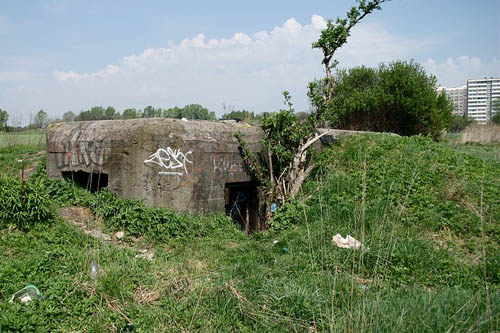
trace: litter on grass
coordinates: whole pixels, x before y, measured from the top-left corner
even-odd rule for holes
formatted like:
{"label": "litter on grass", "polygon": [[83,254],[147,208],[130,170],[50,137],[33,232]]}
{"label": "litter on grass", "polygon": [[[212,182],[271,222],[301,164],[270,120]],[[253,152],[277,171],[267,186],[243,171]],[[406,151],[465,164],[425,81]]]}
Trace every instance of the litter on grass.
{"label": "litter on grass", "polygon": [[153,260],[154,254],[154,252],[150,252],[146,249],[142,249],[138,251],[142,253],[135,256],[135,258],[140,258],[148,260]]}
{"label": "litter on grass", "polygon": [[35,285],[31,284],[30,284],[13,294],[9,302],[9,303],[13,303],[13,302],[18,300],[23,303],[27,303],[33,300],[42,298],[42,294],[41,293]]}
{"label": "litter on grass", "polygon": [[99,268],[96,262],[94,261],[92,261],[90,267],[90,272],[91,278],[95,280],[97,277],[99,273]]}
{"label": "litter on grass", "polygon": [[332,243],[338,247],[340,248],[355,249],[365,249],[365,248],[362,243],[350,235],[347,235],[344,239],[340,234],[336,234],[332,239]]}

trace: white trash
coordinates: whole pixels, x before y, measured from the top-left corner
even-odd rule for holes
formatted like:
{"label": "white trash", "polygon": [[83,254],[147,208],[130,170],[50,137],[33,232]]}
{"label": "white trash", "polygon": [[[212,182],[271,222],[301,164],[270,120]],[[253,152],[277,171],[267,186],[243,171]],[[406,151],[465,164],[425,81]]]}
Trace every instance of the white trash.
{"label": "white trash", "polygon": [[353,237],[351,235],[347,235],[344,239],[340,234],[336,234],[332,239],[332,243],[335,245],[340,248],[355,249],[364,249],[364,248],[361,242],[357,240]]}

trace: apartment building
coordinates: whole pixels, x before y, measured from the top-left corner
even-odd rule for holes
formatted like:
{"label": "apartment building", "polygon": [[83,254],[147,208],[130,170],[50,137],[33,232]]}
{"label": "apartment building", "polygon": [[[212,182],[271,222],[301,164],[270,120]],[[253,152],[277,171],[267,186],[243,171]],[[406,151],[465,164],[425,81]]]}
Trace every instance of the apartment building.
{"label": "apartment building", "polygon": [[466,85],[462,86],[453,88],[439,87],[437,89],[438,93],[444,91],[448,98],[453,102],[454,108],[453,114],[462,115],[467,112],[467,86]]}
{"label": "apartment building", "polygon": [[479,123],[483,124],[489,122],[492,117],[492,101],[496,99],[500,98],[500,78],[485,78],[481,79],[467,80],[467,114],[469,118],[473,118]]}

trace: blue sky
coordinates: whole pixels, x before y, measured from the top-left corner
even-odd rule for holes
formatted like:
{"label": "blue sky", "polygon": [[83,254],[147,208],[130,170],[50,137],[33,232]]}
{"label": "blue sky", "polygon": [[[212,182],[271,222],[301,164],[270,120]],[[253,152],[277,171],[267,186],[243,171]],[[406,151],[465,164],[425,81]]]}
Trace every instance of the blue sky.
{"label": "blue sky", "polygon": [[[11,123],[25,123],[41,108],[55,117],[69,110],[76,112],[98,105],[113,105],[120,111],[127,107],[143,108],[148,105],[163,107],[199,103],[221,114],[223,104],[257,112],[278,110],[282,104],[281,91],[290,90],[297,109],[307,110],[306,82],[322,75],[321,52],[309,47],[317,37],[326,19],[344,15],[354,0],[223,1],[83,0],[1,0],[0,8],[0,108],[9,111]],[[350,67],[362,65],[375,66],[381,62],[415,59],[430,73],[436,75],[440,84],[450,86],[464,85],[467,79],[488,76],[500,76],[500,0],[466,0],[394,0],[383,4],[383,9],[370,15],[355,28],[349,41],[339,52],[340,67]]]}

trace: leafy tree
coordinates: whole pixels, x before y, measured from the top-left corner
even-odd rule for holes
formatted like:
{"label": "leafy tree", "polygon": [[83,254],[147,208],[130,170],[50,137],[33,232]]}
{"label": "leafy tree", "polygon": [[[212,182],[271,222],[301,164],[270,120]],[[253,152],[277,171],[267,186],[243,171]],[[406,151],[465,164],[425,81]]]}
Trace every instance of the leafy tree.
{"label": "leafy tree", "polygon": [[77,121],[86,121],[105,120],[109,120],[116,119],[120,116],[118,112],[116,112],[115,108],[111,106],[105,108],[101,106],[94,106],[89,110],[80,112],[80,114],[74,119]]}
{"label": "leafy tree", "polygon": [[491,108],[492,108],[492,117],[491,121],[495,124],[496,124],[500,125],[500,98],[496,98],[498,99],[493,100]]}
{"label": "leafy tree", "polygon": [[7,111],[0,109],[0,129],[6,129],[7,125],[8,117],[9,119],[9,113],[8,115]]}
{"label": "leafy tree", "polygon": [[448,129],[451,132],[457,133],[462,131],[463,130],[472,123],[475,121],[471,118],[468,118],[466,114],[462,115],[452,115]]}
{"label": "leafy tree", "polygon": [[[308,174],[313,170],[307,154],[310,146],[322,136],[314,131],[321,124],[333,96],[335,87],[335,80],[330,71],[337,65],[337,61],[333,59],[336,51],[347,42],[351,29],[367,15],[376,10],[381,9],[380,4],[388,0],[357,0],[357,6],[351,8],[345,19],[337,18],[335,23],[328,19],[327,28],[322,31],[318,40],[312,44],[312,47],[321,49],[323,53],[323,64],[325,68],[326,77],[321,80],[310,83],[308,93],[314,109],[306,121],[301,123],[293,113],[291,98],[288,92],[284,92],[285,103],[289,108],[263,118],[261,122],[265,136],[260,154],[254,154],[248,148],[240,132],[236,136],[239,143],[246,168],[253,177],[261,183],[264,197],[267,205],[277,201],[283,203],[288,198],[292,199],[296,196]],[[270,215],[269,209],[266,209],[265,220],[269,219]]]}
{"label": "leafy tree", "polygon": [[226,113],[222,115],[221,119],[232,119],[240,121],[251,122],[255,121],[257,119],[254,113],[249,111],[243,110],[233,110],[233,111]]}
{"label": "leafy tree", "polygon": [[105,109],[104,114],[104,118],[108,120],[116,119],[119,115],[119,113],[117,113],[114,107],[110,106],[109,106]]}
{"label": "leafy tree", "polygon": [[328,20],[326,29],[322,30],[319,39],[312,44],[312,47],[321,49],[323,56],[322,64],[325,68],[326,77],[319,81],[314,81],[309,84],[309,90],[308,95],[315,110],[312,114],[311,120],[318,126],[321,121],[323,116],[326,111],[333,96],[335,88],[335,79],[332,74],[332,70],[338,65],[338,61],[333,58],[336,51],[346,43],[352,28],[366,16],[376,10],[381,10],[380,4],[389,0],[356,0],[358,7],[352,7],[343,19],[337,18],[334,24],[331,19]]}
{"label": "leafy tree", "polygon": [[35,128],[43,128],[47,126],[48,124],[48,115],[45,111],[41,110],[36,114],[36,115],[34,119],[34,124],[33,124]]}
{"label": "leafy tree", "polygon": [[62,119],[65,122],[71,122],[75,120],[76,116],[72,111],[68,111],[64,113]]}
{"label": "leafy tree", "polygon": [[147,106],[143,111],[142,116],[144,118],[148,118],[161,117],[163,112],[161,111],[164,111],[160,108],[156,109],[155,108],[151,106]]}
{"label": "leafy tree", "polygon": [[212,112],[198,104],[189,104],[184,107],[181,112],[181,118],[183,117],[187,119],[202,120],[214,120],[216,119],[215,114],[212,110]]}
{"label": "leafy tree", "polygon": [[391,132],[403,135],[410,135],[421,134],[439,138],[441,131],[448,128],[453,108],[452,102],[448,101],[445,95],[436,92],[436,81],[435,77],[427,75],[421,65],[413,61],[397,61],[387,65],[381,64],[378,69],[362,67],[338,71],[336,77],[336,89],[335,94],[330,101],[324,115],[329,125],[337,128],[359,130],[367,130],[383,132]]}
{"label": "leafy tree", "polygon": [[122,118],[125,119],[135,119],[139,117],[139,112],[134,108],[128,108],[130,109],[125,109],[122,114]]}

